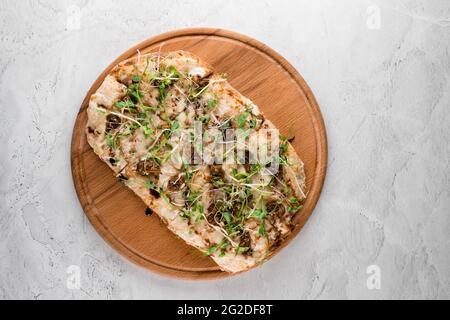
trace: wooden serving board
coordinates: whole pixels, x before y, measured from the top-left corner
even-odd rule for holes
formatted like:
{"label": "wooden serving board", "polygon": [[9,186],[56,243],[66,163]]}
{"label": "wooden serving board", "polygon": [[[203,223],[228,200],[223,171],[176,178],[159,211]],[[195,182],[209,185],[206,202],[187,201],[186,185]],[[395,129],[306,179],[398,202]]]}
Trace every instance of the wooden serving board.
{"label": "wooden serving board", "polygon": [[135,263],[160,274],[182,278],[196,279],[217,278],[231,275],[221,271],[212,260],[171,233],[159,220],[156,214],[145,216],[146,206],[137,196],[114,177],[112,172],[94,153],[87,142],[85,131],[87,117],[86,110],[90,96],[95,92],[111,69],[119,62],[136,55],[139,49],[141,54],[157,51],[162,44],[162,51],[185,50],[194,53],[209,63],[220,73],[226,73],[231,84],[246,97],[250,98],[279,129],[282,134],[287,134],[290,129],[295,135],[293,145],[304,162],[307,180],[308,195],[300,215],[296,217],[298,224],[289,238],[277,251],[281,249],[296,236],[311,214],[318,200],[325,176],[327,161],[327,145],[325,128],[319,108],[313,94],[299,73],[281,56],[265,45],[249,37],[225,30],[205,28],[194,28],[174,31],[157,36],[145,41],[130,49],[117,58],[98,78],[91,87],[82,104],[74,127],[71,150],[72,173],[76,190],[84,211],[94,227],[105,240],[120,253]]}

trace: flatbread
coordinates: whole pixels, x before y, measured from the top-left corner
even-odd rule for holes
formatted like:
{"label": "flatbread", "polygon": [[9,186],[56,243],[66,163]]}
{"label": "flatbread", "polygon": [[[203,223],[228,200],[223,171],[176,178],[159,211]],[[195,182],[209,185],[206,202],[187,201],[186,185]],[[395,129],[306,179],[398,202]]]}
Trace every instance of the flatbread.
{"label": "flatbread", "polygon": [[[90,97],[86,130],[88,142],[98,156],[113,170],[114,174],[155,212],[174,234],[211,257],[223,271],[234,273],[244,271],[262,262],[292,232],[294,216],[300,214],[306,191],[303,163],[287,139],[279,135],[274,125],[265,117],[254,103],[243,96],[228,83],[225,76],[215,73],[211,66],[190,52],[177,51],[163,54],[152,53],[123,61],[112,69],[96,92]],[[259,156],[262,145],[271,153],[269,157]]]}

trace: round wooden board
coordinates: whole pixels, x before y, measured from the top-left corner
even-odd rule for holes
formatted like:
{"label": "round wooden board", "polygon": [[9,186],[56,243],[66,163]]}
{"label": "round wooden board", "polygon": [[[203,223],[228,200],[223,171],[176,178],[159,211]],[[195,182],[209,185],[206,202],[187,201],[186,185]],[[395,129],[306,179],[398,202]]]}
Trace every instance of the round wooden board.
{"label": "round wooden board", "polygon": [[231,274],[221,271],[212,260],[171,233],[159,220],[155,213],[149,217],[144,214],[146,207],[143,202],[113,176],[112,172],[94,153],[86,141],[85,130],[87,116],[86,111],[90,95],[95,92],[111,69],[119,62],[136,55],[138,48],[141,53],[156,52],[162,44],[162,51],[184,50],[192,52],[213,66],[217,72],[227,74],[229,82],[246,97],[250,98],[279,129],[282,134],[287,134],[290,129],[295,135],[293,145],[305,164],[308,194],[301,215],[296,217],[297,226],[287,240],[275,253],[281,249],[296,236],[311,214],[317,202],[323,185],[327,162],[327,145],[325,128],[319,108],[313,94],[299,73],[281,56],[265,45],[249,37],[225,30],[205,28],[191,28],[166,33],[147,40],[128,50],[115,60],[96,80],[85,97],[75,123],[72,140],[71,159],[73,179],[78,196],[86,214],[94,227],[105,240],[120,253],[137,264],[163,275],[192,279],[208,279],[224,277]]}

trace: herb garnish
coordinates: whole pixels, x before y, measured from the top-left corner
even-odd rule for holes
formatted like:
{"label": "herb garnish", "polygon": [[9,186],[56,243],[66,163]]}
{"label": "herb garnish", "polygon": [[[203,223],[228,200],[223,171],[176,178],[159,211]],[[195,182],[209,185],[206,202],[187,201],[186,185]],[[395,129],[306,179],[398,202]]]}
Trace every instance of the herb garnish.
{"label": "herb garnish", "polygon": [[[212,244],[204,254],[223,256],[228,252],[239,254],[251,251],[251,244],[243,235],[249,233],[248,219],[254,218],[258,223],[252,233],[270,237],[266,230],[271,224],[271,216],[288,212],[293,214],[302,208],[298,199],[292,196],[292,188],[283,185],[274,175],[268,181],[260,178],[268,165],[259,163],[254,164],[240,163],[230,171],[205,178],[205,182],[199,187],[197,180],[193,185],[194,176],[202,173],[203,167],[184,163],[178,173],[183,179],[183,206],[172,204],[172,191],[163,192],[153,174],[142,174],[153,180],[148,180],[145,185],[156,198],[158,195],[192,225],[198,223],[208,225],[223,234],[224,238],[220,243]],[[119,132],[105,134],[106,145],[115,150],[121,142],[116,138],[133,134],[136,129],[141,128],[144,135],[150,142],[145,142],[147,150],[145,159],[153,162],[155,168],[160,168],[163,163],[170,161],[170,157],[177,148],[173,143],[174,134],[181,126],[185,127],[188,122],[181,124],[170,115],[169,111],[178,100],[185,99],[188,105],[194,104],[195,112],[194,118],[208,125],[213,122],[223,133],[228,128],[233,127],[241,137],[247,138],[252,129],[257,129],[262,120],[254,115],[248,106],[239,114],[222,118],[215,114],[211,117],[210,112],[220,103],[215,89],[211,89],[210,84],[224,80],[194,81],[189,74],[182,74],[172,65],[160,64],[158,56],[158,67],[147,72],[148,62],[145,70],[140,74],[133,75],[125,97],[114,104],[117,112],[106,111],[122,118]],[[288,165],[286,156],[289,145],[286,138],[282,137],[280,145],[280,161],[282,165]],[[144,104],[148,89],[159,92],[150,96],[158,101],[152,107]],[[269,198],[277,204],[270,207],[267,203]],[[194,152],[200,153],[199,147],[194,143]],[[172,95],[172,88],[179,90]],[[189,137],[194,142],[195,137]]]}

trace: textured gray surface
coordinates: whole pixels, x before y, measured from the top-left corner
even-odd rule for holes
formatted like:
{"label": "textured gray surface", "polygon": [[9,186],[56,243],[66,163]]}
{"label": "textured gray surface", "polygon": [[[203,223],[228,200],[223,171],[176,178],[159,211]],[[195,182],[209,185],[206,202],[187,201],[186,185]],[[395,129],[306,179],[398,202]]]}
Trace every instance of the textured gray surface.
{"label": "textured gray surface", "polygon": [[[141,3],[129,1],[0,1],[0,298],[375,298],[450,298],[450,44],[450,3],[446,1],[329,1],[244,1],[147,1]],[[201,282],[179,281],[159,277],[124,260],[101,239],[85,219],[73,187],[70,168],[70,144],[72,127],[82,98],[99,73],[117,56],[135,43],[162,32],[189,26],[209,26],[226,28],[252,36],[267,44],[283,55],[300,71],[316,95],[326,123],[329,141],[329,168],[323,192],[317,208],[304,229],[291,245],[261,268],[226,280]],[[82,288],[72,290],[66,286],[69,265],[80,266]],[[366,269],[377,264],[381,273],[381,289],[368,290]],[[68,7],[75,3],[80,9],[80,24],[78,29],[75,9]]]}

